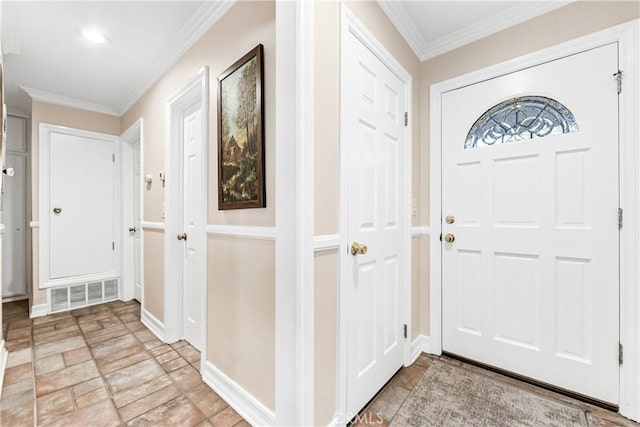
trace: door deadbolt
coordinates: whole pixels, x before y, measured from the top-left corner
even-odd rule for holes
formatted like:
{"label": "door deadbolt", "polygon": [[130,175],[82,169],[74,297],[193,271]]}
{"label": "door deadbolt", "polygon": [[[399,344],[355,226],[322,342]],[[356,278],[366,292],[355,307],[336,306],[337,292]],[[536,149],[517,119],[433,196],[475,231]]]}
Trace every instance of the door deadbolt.
{"label": "door deadbolt", "polygon": [[359,242],[353,242],[351,246],[351,254],[355,256],[359,254],[362,255],[366,254],[368,249],[366,245],[358,243]]}
{"label": "door deadbolt", "polygon": [[455,236],[453,234],[449,233],[448,233],[444,235],[444,240],[449,243],[453,243],[455,240]]}
{"label": "door deadbolt", "polygon": [[451,215],[447,215],[445,218],[445,222],[448,224],[453,224],[455,221],[455,217]]}
{"label": "door deadbolt", "polygon": [[54,207],[52,211],[53,211],[53,213],[57,215],[61,214],[62,210],[62,208],[58,207]]}

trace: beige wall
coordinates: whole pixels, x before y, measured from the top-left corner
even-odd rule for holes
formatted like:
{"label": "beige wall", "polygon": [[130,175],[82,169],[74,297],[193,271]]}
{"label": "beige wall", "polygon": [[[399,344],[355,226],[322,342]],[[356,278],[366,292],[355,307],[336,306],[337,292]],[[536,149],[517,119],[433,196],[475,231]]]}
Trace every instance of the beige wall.
{"label": "beige wall", "polygon": [[314,334],[314,393],[315,397],[314,414],[314,425],[328,425],[335,411],[337,383],[337,337],[338,323],[337,302],[338,264],[338,254],[336,250],[319,252],[315,255]]}
{"label": "beige wall", "polygon": [[[571,40],[639,17],[640,13],[640,1],[578,1],[554,11],[441,55],[421,64],[422,141],[423,153],[421,160],[421,172],[423,184],[423,204],[428,210],[429,190],[428,182],[429,172],[429,119],[430,86],[435,83],[477,70]],[[424,297],[420,299],[421,333],[429,334],[428,315],[428,288],[424,287],[420,291]],[[428,275],[428,269],[423,274]],[[424,286],[428,282],[423,280]]]}
{"label": "beige wall", "polygon": [[[37,222],[39,218],[39,124],[44,123],[115,135],[120,135],[120,118],[114,116],[67,107],[34,101],[32,105],[31,130],[31,145],[30,149],[31,161],[32,203],[32,219]],[[33,281],[31,305],[46,304],[46,290],[39,290],[39,258],[38,254],[39,248],[39,229],[33,229],[32,237],[33,267]]]}
{"label": "beige wall", "polygon": [[[346,6],[376,37],[412,77],[412,117],[411,121],[413,162],[412,197],[420,200],[421,188],[419,169],[421,156],[419,119],[420,115],[420,62],[375,1],[330,1],[315,3],[315,61],[315,162],[314,166],[315,180],[315,235],[339,233],[340,105],[340,20],[342,5]],[[337,252],[316,254],[315,261],[315,404],[315,422],[319,425],[326,425],[331,421],[335,410],[336,393],[337,323],[337,290],[339,257]],[[420,245],[416,244],[413,258],[412,291],[414,301],[419,301],[421,252]],[[412,315],[412,324],[415,331],[419,330],[419,313],[415,311]],[[425,224],[423,211],[413,218],[413,225]]]}
{"label": "beige wall", "polygon": [[275,241],[243,239],[210,236],[208,243],[209,258],[208,273],[210,279],[207,302],[208,309],[207,322],[207,359],[223,372],[267,407],[275,412]]}
{"label": "beige wall", "polygon": [[[165,170],[164,154],[165,138],[165,105],[167,98],[181,90],[205,65],[209,67],[209,99],[208,224],[224,225],[275,226],[275,4],[271,2],[242,2],[237,3],[178,60],[165,74],[122,118],[122,129],[126,129],[140,117],[144,118],[144,174],[152,174],[155,178],[151,187],[144,192],[144,221],[163,222],[162,213],[164,189],[157,179],[159,171]],[[275,278],[274,243],[247,239],[210,237],[208,259],[208,317],[207,358],[226,375],[253,395],[269,408],[275,409]],[[260,43],[264,46],[265,151],[267,207],[263,209],[217,210],[217,77],[242,56]],[[145,289],[144,308],[160,320],[164,319],[162,233],[145,233]]]}

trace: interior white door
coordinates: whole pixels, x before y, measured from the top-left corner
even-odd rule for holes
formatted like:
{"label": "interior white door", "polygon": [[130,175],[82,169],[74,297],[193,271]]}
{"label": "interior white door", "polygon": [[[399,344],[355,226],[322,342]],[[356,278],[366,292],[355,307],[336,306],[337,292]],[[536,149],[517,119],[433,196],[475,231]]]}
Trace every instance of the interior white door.
{"label": "interior white door", "polygon": [[114,244],[115,238],[114,147],[113,141],[63,133],[51,132],[49,138],[49,205],[45,214],[49,216],[49,271],[48,279],[59,279],[69,277],[114,273],[116,269]]}
{"label": "interior white door", "polygon": [[[618,97],[614,74],[617,70],[617,44],[612,44],[452,91],[442,95],[442,150],[443,292],[443,350],[613,404],[618,404],[619,282],[618,177]],[[549,103],[541,110],[522,97],[530,95],[550,98],[563,105]],[[574,114],[575,127],[562,129],[557,123],[567,122],[567,112]],[[467,137],[475,123],[476,147]],[[513,99],[507,109],[488,109]],[[456,238],[452,243],[445,242],[449,233]],[[483,122],[475,121],[485,113]]]}
{"label": "interior white door", "polygon": [[134,260],[133,264],[134,270],[134,299],[141,303],[142,293],[142,241],[141,237],[142,233],[142,215],[141,202],[142,198],[141,191],[142,185],[140,140],[133,144],[133,194],[134,198],[133,202],[134,218]]}
{"label": "interior white door", "polygon": [[14,176],[4,178],[4,188],[2,205],[4,209],[3,218],[5,229],[2,241],[3,248],[2,267],[2,298],[15,298],[27,295],[27,251],[26,247],[27,239],[26,218],[27,158],[26,154],[20,154],[6,153],[5,167],[14,169]]}
{"label": "interior white door", "polygon": [[344,128],[348,154],[347,191],[348,241],[360,243],[368,248],[366,253],[349,255],[348,266],[350,274],[348,283],[347,344],[347,411],[355,414],[372,398],[403,364],[404,345],[401,303],[401,285],[404,273],[402,244],[404,220],[401,214],[407,190],[401,184],[401,173],[406,143],[404,133],[405,84],[395,75],[364,45],[350,32],[346,46],[343,89]]}
{"label": "interior white door", "polygon": [[202,110],[198,108],[194,110],[188,110],[182,122],[183,129],[183,229],[186,235],[184,242],[183,278],[183,337],[199,350],[203,347],[202,302],[204,295],[205,278],[200,268],[203,264],[201,259],[204,255],[205,219],[202,214],[205,210],[200,199],[201,189],[206,182],[202,167],[203,145],[201,128],[202,124]]}

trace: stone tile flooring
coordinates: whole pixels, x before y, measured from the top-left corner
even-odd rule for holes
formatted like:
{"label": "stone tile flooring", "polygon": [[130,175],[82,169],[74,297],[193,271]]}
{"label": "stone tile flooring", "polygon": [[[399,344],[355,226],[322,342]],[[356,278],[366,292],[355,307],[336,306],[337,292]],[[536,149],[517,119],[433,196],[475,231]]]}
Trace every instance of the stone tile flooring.
{"label": "stone tile flooring", "polygon": [[29,319],[27,301],[3,303],[3,333],[9,353],[0,407],[0,425],[5,426],[149,426],[247,426],[246,422],[200,379],[200,353],[186,342],[180,341],[172,345],[162,344],[140,321],[140,305],[136,302],[114,302],[33,319]]}
{"label": "stone tile flooring", "polygon": [[[413,389],[429,367],[434,359],[466,368],[527,390],[557,401],[571,405],[584,411],[588,425],[595,427],[639,427],[640,425],[629,420],[615,413],[539,387],[448,357],[422,354],[413,365],[401,369],[374,398],[360,414],[352,422],[352,427],[363,427],[368,426],[387,427]],[[481,423],[477,425],[485,425]]]}

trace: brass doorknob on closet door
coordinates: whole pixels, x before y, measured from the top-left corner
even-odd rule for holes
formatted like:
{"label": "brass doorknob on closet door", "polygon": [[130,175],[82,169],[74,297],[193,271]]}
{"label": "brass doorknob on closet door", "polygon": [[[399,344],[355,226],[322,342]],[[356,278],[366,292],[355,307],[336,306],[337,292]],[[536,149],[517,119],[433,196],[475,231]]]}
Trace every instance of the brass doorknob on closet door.
{"label": "brass doorknob on closet door", "polygon": [[186,242],[187,238],[187,234],[185,233],[181,233],[183,234],[179,234],[177,237],[178,240],[185,240]]}
{"label": "brass doorknob on closet door", "polygon": [[455,236],[453,234],[449,233],[448,233],[444,235],[444,240],[449,243],[453,243],[455,240]]}
{"label": "brass doorknob on closet door", "polygon": [[353,242],[351,245],[351,254],[355,256],[359,254],[362,255],[366,254],[368,249],[366,245],[358,243],[359,242]]}
{"label": "brass doorknob on closet door", "polygon": [[54,207],[52,211],[53,211],[54,214],[58,215],[62,212],[62,208],[58,207]]}
{"label": "brass doorknob on closet door", "polygon": [[448,224],[453,224],[455,221],[455,217],[452,215],[447,215],[445,218],[445,222]]}

